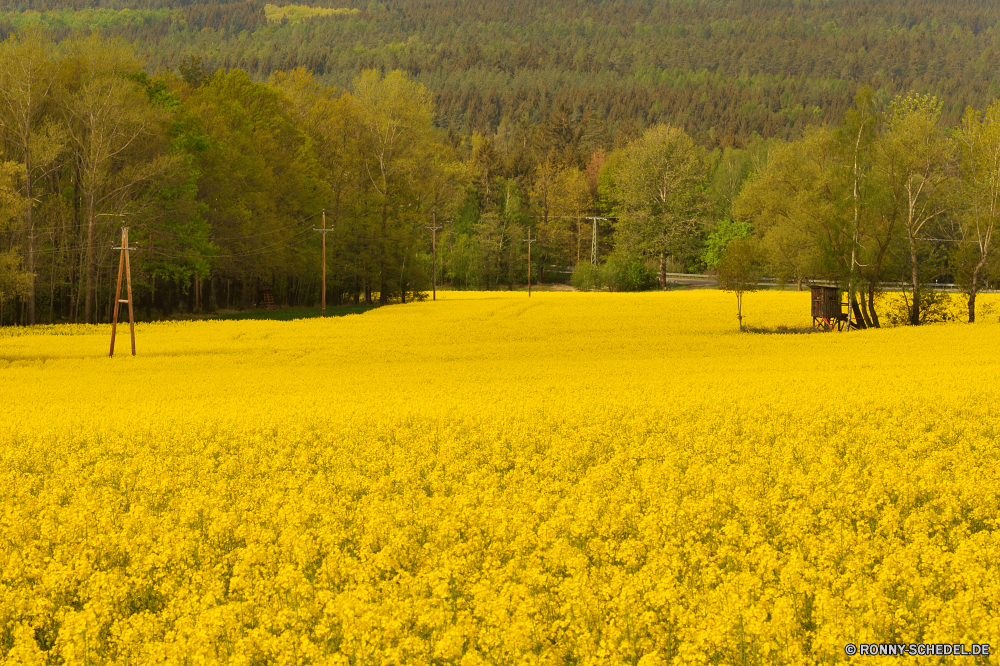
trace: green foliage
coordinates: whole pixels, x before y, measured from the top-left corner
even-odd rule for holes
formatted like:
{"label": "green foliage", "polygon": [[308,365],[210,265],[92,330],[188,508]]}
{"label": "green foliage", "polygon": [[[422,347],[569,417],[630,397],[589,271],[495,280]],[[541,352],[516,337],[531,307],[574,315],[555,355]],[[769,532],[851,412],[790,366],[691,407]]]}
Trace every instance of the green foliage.
{"label": "green foliage", "polygon": [[189,147],[199,169],[198,200],[208,208],[207,215],[220,250],[215,269],[236,277],[304,267],[305,255],[296,242],[305,240],[306,228],[298,222],[320,208],[324,191],[306,154],[308,140],[294,118],[289,102],[279,91],[265,84],[252,82],[246,72],[218,72],[185,100],[188,130],[177,137],[180,143]]}
{"label": "green foliage", "polygon": [[39,28],[49,30],[107,30],[127,27],[134,28],[150,27],[165,21],[180,19],[181,14],[178,10],[164,9],[121,9],[94,8],[90,9],[62,9],[42,12],[34,11],[0,13],[0,21],[7,21],[14,30],[21,30],[31,28]]}
{"label": "green foliage", "polygon": [[729,242],[717,267],[719,284],[720,289],[736,293],[749,293],[757,290],[763,267],[763,263],[759,245],[755,239],[749,238],[736,238]]}
{"label": "green foliage", "polygon": [[846,177],[851,173],[842,160],[841,148],[834,133],[826,128],[809,131],[801,141],[772,147],[767,165],[745,184],[733,205],[734,219],[750,224],[761,239],[770,273],[784,282],[811,279],[839,279],[851,238],[850,182]]}
{"label": "green foliage", "polygon": [[180,103],[179,97],[172,92],[167,82],[160,78],[154,79],[150,78],[146,72],[139,72],[137,73],[128,75],[127,78],[139,84],[146,90],[149,101],[152,105],[171,110],[176,110]]}
{"label": "green foliage", "polygon": [[742,307],[744,294],[757,291],[763,267],[763,259],[758,242],[752,238],[735,238],[728,243],[717,266],[719,288],[735,294],[737,299],[737,313],[740,330],[745,330],[743,319]]}
{"label": "green foliage", "polygon": [[631,292],[648,290],[656,287],[656,276],[646,265],[640,256],[613,252],[602,265],[596,266],[589,263],[581,263],[574,268],[570,282],[576,289],[584,291],[606,289],[617,292]]}
{"label": "green foliage", "polygon": [[581,291],[588,291],[600,289],[603,287],[601,268],[588,262],[584,262],[577,265],[573,270],[570,282],[573,287]]}
{"label": "green foliage", "polygon": [[[292,307],[290,308],[281,308],[274,310],[253,310],[238,312],[224,312],[210,318],[221,320],[257,320],[290,321],[308,318],[319,318],[322,314],[321,308],[313,307]],[[326,317],[340,317],[365,313],[379,306],[328,306],[326,312]]]}
{"label": "green foliage", "polygon": [[654,274],[646,265],[642,257],[621,252],[613,252],[602,266],[600,271],[601,283],[611,291],[622,292],[644,291],[656,287],[656,278]]}
{"label": "green foliage", "polygon": [[271,23],[281,23],[285,20],[289,23],[297,23],[311,18],[323,16],[347,16],[360,14],[360,10],[356,8],[331,8],[313,7],[301,5],[292,5],[278,6],[270,4],[265,4],[264,9],[266,20]]}
{"label": "green foliage", "polygon": [[662,267],[666,261],[666,256],[679,250],[690,236],[700,233],[708,208],[705,186],[707,171],[705,151],[680,129],[666,125],[658,125],[649,129],[624,149],[614,177],[618,219],[616,246],[626,256],[638,254],[659,258]]}
{"label": "green foliage", "polygon": [[209,68],[241,68],[257,80],[302,66],[314,72],[322,85],[346,89],[358,71],[399,69],[431,90],[443,125],[465,134],[494,132],[505,121],[514,126],[524,117],[541,124],[565,107],[577,121],[586,114],[588,132],[608,134],[604,149],[620,134],[622,147],[642,129],[661,123],[675,124],[708,148],[747,147],[757,137],[795,140],[809,126],[842,122],[858,90],[866,85],[887,99],[910,87],[940,96],[946,125],[956,125],[966,106],[983,107],[998,90],[1000,59],[995,58],[1000,7],[984,0],[951,4],[929,0],[873,2],[854,12],[846,1],[815,3],[649,2],[554,2],[550,0],[485,0],[456,7],[438,0],[392,4],[351,2],[348,9],[273,5],[230,1],[130,0],[131,10],[118,10],[123,0],[16,0],[0,22],[16,29],[32,23],[56,30],[96,29],[134,41],[153,71],[171,69],[191,54],[203,56]]}
{"label": "green foliage", "polygon": [[178,66],[178,70],[183,80],[194,89],[200,86],[208,79],[208,73],[205,69],[202,56],[190,56],[186,59],[181,61]]}
{"label": "green foliage", "polygon": [[[18,192],[18,182],[21,169],[17,162],[2,162],[0,166],[0,239],[6,238],[20,216],[25,202]],[[0,307],[13,299],[26,295],[29,285],[29,275],[24,269],[22,258],[15,249],[5,249],[0,245]]]}
{"label": "green foliage", "polygon": [[729,242],[734,239],[744,239],[750,236],[752,232],[751,225],[747,222],[735,222],[729,219],[723,219],[718,223],[713,231],[708,235],[702,256],[703,261],[709,269],[715,269],[718,265]]}
{"label": "green foliage", "polygon": [[[269,285],[281,302],[310,305],[318,295],[319,236],[311,230],[327,211],[328,294],[333,302],[388,302],[419,297],[431,279],[429,224],[436,223],[439,278],[456,287],[513,288],[527,279],[526,235],[539,238],[532,248],[533,280],[545,282],[573,267],[577,287],[625,290],[650,288],[653,274],[717,267],[737,239],[760,238],[756,267],[781,280],[830,279],[865,295],[872,324],[877,326],[876,297],[884,281],[908,279],[907,270],[917,265],[913,290],[932,280],[984,285],[996,278],[984,224],[997,217],[988,147],[996,143],[973,116],[953,138],[945,129],[971,100],[981,105],[999,92],[997,59],[982,56],[996,44],[982,16],[1000,16],[1000,10],[975,3],[975,10],[916,3],[949,29],[944,41],[933,24],[907,26],[893,1],[846,20],[829,6],[736,8],[718,0],[691,6],[640,2],[555,5],[549,0],[486,1],[443,13],[438,1],[342,10],[252,3],[138,0],[132,13],[120,11],[116,0],[73,14],[84,0],[29,0],[42,14],[8,13],[1,34],[28,20],[64,43],[41,47],[45,95],[23,147],[11,132],[0,159],[40,156],[21,189],[37,204],[0,239],[6,248],[19,247],[37,222],[41,284],[49,285],[53,316],[77,316],[80,291],[80,265],[95,286],[112,270],[106,251],[82,258],[79,247],[104,247],[120,210],[143,213],[136,232],[150,251],[136,258],[138,293],[158,308],[253,305]],[[105,84],[119,110],[108,119],[130,123],[135,135],[119,155],[89,167],[84,107]],[[596,229],[600,267],[589,267],[593,215],[604,217]],[[964,63],[961,75],[945,72],[935,60]],[[899,76],[922,94],[896,95]],[[72,26],[99,33],[82,40]],[[928,145],[933,169],[923,169]]]}
{"label": "green foliage", "polygon": [[[961,303],[950,294],[929,289],[922,289],[919,294],[919,325],[961,320],[963,307]],[[903,292],[893,294],[888,298],[885,316],[887,323],[892,326],[907,325],[911,323],[912,301],[912,294]]]}

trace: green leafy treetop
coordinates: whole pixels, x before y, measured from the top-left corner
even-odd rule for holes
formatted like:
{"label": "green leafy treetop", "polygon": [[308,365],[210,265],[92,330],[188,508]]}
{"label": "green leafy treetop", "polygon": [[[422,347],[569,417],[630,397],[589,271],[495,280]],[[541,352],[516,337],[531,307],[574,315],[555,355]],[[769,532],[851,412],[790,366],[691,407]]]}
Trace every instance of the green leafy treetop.
{"label": "green leafy treetop", "polygon": [[758,242],[752,238],[735,238],[728,243],[717,266],[720,289],[735,293],[737,298],[737,315],[741,332],[746,330],[743,323],[742,306],[742,301],[744,293],[751,293],[758,290],[762,267],[761,254]]}

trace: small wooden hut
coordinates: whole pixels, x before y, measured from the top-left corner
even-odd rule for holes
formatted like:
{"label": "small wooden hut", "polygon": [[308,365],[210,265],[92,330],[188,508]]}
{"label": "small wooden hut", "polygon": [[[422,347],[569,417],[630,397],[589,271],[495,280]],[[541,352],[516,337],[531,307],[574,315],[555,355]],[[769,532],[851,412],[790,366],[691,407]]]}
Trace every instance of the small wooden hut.
{"label": "small wooden hut", "polygon": [[838,287],[811,286],[811,309],[814,327],[821,327],[827,330],[842,330],[849,318],[844,313]]}

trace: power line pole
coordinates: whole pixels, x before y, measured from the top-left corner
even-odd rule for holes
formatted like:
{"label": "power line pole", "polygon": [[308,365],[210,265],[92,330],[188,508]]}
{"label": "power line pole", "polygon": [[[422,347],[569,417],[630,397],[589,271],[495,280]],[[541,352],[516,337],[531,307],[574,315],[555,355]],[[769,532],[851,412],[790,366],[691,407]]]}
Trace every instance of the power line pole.
{"label": "power line pole", "polygon": [[432,232],[432,274],[433,296],[432,300],[436,301],[436,274],[437,270],[436,257],[436,231],[444,228],[436,225],[436,207],[432,212],[432,226],[423,225]]}
{"label": "power line pole", "polygon": [[598,261],[598,221],[602,220],[606,221],[608,219],[604,217],[589,217],[585,219],[592,220],[593,224],[592,245],[591,261],[593,265],[597,265]]}
{"label": "power line pole", "polygon": [[[111,343],[109,357],[113,357],[115,346],[116,330],[120,304],[127,303],[128,305],[132,355],[136,356],[134,327],[133,304],[130,271],[129,252],[136,250],[138,246],[128,246],[128,227],[123,226],[121,246],[117,247],[113,246],[112,249],[121,251],[113,315]],[[127,299],[121,299],[121,288],[123,268],[126,276]]]}
{"label": "power line pole", "polygon": [[333,228],[327,229],[326,224],[325,207],[322,212],[322,229],[313,228],[313,230],[321,233],[322,239],[322,269],[321,292],[321,316],[325,318],[326,308],[326,235],[329,231],[333,231]]}
{"label": "power line pole", "polygon": [[522,239],[528,243],[528,295],[530,298],[531,292],[531,246],[533,242],[537,241],[537,238],[531,238],[531,231],[529,225],[529,231],[528,238]]}

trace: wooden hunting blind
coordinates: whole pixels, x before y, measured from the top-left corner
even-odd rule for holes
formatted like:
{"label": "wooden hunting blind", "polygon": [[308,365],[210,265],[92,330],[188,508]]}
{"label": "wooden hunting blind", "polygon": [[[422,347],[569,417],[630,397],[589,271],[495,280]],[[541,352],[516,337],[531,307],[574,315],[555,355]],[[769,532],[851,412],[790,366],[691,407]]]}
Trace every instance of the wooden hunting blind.
{"label": "wooden hunting blind", "polygon": [[814,327],[821,327],[831,331],[835,328],[842,330],[849,318],[843,312],[843,306],[840,296],[840,292],[837,287],[811,286],[812,315]]}
{"label": "wooden hunting blind", "polygon": [[261,286],[261,297],[263,304],[265,310],[276,310],[271,284],[263,283]]}

